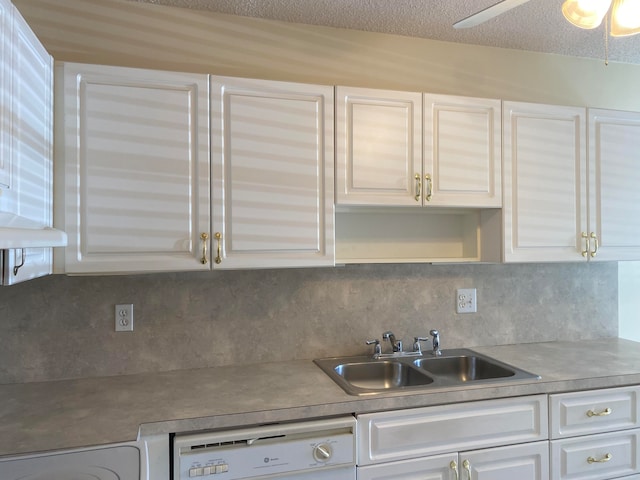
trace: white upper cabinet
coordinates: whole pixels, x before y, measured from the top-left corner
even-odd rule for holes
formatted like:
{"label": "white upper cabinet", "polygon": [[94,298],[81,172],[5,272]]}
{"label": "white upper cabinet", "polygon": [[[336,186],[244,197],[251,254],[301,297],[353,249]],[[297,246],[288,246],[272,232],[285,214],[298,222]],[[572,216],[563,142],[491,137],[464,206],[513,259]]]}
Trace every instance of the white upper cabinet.
{"label": "white upper cabinet", "polygon": [[337,142],[336,203],[340,205],[385,205],[468,207],[501,207],[501,100],[426,94],[406,92],[364,89],[351,87],[337,87]]}
{"label": "white upper cabinet", "polygon": [[336,92],[336,203],[343,205],[392,205],[421,206],[422,202],[422,99],[421,93],[378,90],[338,86]]}
{"label": "white upper cabinet", "polygon": [[586,113],[584,108],[509,102],[503,102],[504,201],[503,208],[504,236],[504,261],[510,262],[563,261],[584,261],[582,231],[586,231],[587,221],[586,152]]}
{"label": "white upper cabinet", "polygon": [[[0,221],[0,226],[9,227],[18,220],[34,226],[33,232],[52,226],[52,139],[53,117],[52,76],[53,60],[16,9],[8,2],[0,0],[0,34],[2,41],[0,52],[0,97],[0,120],[3,124],[0,133],[0,214],[12,219],[7,226]],[[4,271],[0,273],[2,284],[12,284],[52,273],[52,248],[13,248],[4,251]]]}
{"label": "white upper cabinet", "polygon": [[425,204],[436,206],[471,207],[498,207],[502,206],[501,179],[501,100],[493,99],[424,94],[424,174]]}
{"label": "white upper cabinet", "polygon": [[637,167],[640,156],[640,113],[589,109],[588,114],[584,108],[504,102],[504,260],[508,262],[640,260],[640,224],[634,220],[640,217],[640,172]]}
{"label": "white upper cabinet", "polygon": [[335,261],[334,242],[334,207],[333,196],[334,174],[333,87],[235,78],[211,77],[211,145],[213,212],[212,258],[215,268],[259,268],[333,265]]}
{"label": "white upper cabinet", "polygon": [[640,113],[593,109],[589,109],[589,224],[588,228],[589,250],[588,259],[593,260],[640,260],[640,181]]}
{"label": "white upper cabinet", "polygon": [[11,96],[11,80],[12,45],[13,9],[9,0],[0,0],[0,127],[0,192],[4,189],[9,188],[11,175],[10,162],[10,135],[11,114],[10,108]]}
{"label": "white upper cabinet", "polygon": [[207,243],[200,238],[210,234],[208,76],[93,65],[65,64],[58,70],[57,89],[61,119],[57,133],[63,159],[58,201],[65,206],[58,217],[69,236],[64,265],[66,273],[102,273],[209,269],[211,265],[201,263]]}

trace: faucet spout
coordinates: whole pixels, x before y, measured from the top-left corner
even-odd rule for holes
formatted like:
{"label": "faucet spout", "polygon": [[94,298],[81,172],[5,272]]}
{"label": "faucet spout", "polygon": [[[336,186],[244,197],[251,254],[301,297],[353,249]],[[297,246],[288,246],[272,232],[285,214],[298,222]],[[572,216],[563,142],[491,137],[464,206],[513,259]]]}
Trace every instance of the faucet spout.
{"label": "faucet spout", "polygon": [[382,334],[383,341],[384,340],[385,340],[389,341],[392,347],[392,352],[397,353],[402,352],[403,349],[401,340],[397,340],[395,336],[392,331],[387,331]]}
{"label": "faucet spout", "polygon": [[442,355],[442,353],[440,349],[440,336],[439,331],[434,329],[430,331],[430,335],[433,337],[432,342],[433,349],[432,350],[432,354],[436,356],[438,356]]}

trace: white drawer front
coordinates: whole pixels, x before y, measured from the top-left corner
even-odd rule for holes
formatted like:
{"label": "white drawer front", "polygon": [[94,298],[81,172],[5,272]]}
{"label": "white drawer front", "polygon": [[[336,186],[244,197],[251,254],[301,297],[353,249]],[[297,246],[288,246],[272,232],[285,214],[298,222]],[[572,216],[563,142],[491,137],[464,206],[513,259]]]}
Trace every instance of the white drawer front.
{"label": "white drawer front", "polygon": [[552,439],[640,427],[638,420],[639,395],[640,387],[628,387],[553,395],[550,396],[550,435]]}
{"label": "white drawer front", "polygon": [[609,433],[559,440],[551,441],[551,480],[598,480],[611,479],[639,473],[638,464],[638,442],[640,430],[636,429],[622,432]]}
{"label": "white drawer front", "polygon": [[465,403],[361,415],[357,417],[358,443],[358,465],[365,465],[379,462],[404,459],[457,451],[544,440],[548,439],[548,428],[547,399],[546,395],[533,396]]}

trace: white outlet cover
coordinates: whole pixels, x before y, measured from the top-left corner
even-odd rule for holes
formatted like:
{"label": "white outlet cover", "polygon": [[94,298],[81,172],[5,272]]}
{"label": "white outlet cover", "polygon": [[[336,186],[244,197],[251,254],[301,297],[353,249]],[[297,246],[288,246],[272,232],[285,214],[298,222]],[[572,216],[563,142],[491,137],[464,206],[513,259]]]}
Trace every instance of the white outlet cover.
{"label": "white outlet cover", "polygon": [[115,324],[115,331],[119,332],[124,331],[133,331],[133,304],[119,304],[115,306],[114,316]]}
{"label": "white outlet cover", "polygon": [[456,313],[477,313],[477,304],[476,291],[475,287],[470,289],[458,289],[456,293]]}

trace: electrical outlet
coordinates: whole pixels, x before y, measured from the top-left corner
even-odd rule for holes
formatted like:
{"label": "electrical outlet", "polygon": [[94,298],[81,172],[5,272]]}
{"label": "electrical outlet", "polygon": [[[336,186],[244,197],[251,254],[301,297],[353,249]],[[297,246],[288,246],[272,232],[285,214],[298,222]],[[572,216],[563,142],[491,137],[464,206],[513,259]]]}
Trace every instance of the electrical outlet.
{"label": "electrical outlet", "polygon": [[133,331],[133,304],[119,304],[115,306],[115,331]]}
{"label": "electrical outlet", "polygon": [[456,293],[456,313],[477,313],[476,288],[470,289],[458,289]]}

